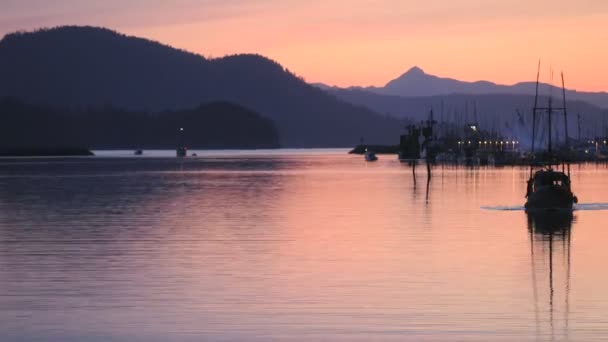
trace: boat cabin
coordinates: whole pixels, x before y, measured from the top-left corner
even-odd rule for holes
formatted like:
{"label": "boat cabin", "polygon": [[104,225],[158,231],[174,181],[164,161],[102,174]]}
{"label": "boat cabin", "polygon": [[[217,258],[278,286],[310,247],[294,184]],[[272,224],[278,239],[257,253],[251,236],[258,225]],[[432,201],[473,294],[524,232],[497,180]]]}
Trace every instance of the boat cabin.
{"label": "boat cabin", "polygon": [[555,171],[551,169],[545,170],[539,170],[532,176],[528,182],[528,195],[537,191],[542,188],[552,187],[553,188],[561,188],[565,190],[570,191],[570,178],[565,174],[563,172]]}

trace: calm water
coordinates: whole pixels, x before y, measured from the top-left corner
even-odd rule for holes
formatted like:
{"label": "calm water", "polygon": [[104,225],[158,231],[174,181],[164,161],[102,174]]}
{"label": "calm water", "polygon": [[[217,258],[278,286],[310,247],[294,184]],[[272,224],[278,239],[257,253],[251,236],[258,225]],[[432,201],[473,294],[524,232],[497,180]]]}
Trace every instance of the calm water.
{"label": "calm water", "polygon": [[[527,169],[436,169],[428,189],[422,166],[415,184],[409,168],[384,155],[377,163],[365,163],[360,156],[350,156],[341,151],[210,152],[181,161],[159,153],[137,158],[126,152],[101,153],[96,158],[0,160],[0,341],[316,341],[437,341],[567,341],[603,340],[608,334],[607,211],[585,210],[558,224],[539,219],[530,222],[522,210],[485,210],[481,207],[510,208],[523,204]],[[573,167],[574,190],[583,203],[608,202],[608,169],[603,166]]]}

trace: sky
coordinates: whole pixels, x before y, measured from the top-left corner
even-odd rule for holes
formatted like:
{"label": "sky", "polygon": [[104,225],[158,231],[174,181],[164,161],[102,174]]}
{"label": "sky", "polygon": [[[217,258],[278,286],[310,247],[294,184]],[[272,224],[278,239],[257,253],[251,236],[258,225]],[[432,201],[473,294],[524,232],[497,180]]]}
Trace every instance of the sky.
{"label": "sky", "polygon": [[543,64],[543,80],[549,83],[549,66],[557,72],[564,71],[568,88],[591,91],[608,91],[608,0],[289,0],[0,0],[0,35],[15,31],[63,25],[88,25],[108,27],[126,34],[144,37],[209,57],[217,57],[238,53],[258,53],[275,60],[307,81],[342,86],[382,86],[414,66],[419,66],[428,73],[467,81],[486,80],[504,84],[534,80],[539,58]]}

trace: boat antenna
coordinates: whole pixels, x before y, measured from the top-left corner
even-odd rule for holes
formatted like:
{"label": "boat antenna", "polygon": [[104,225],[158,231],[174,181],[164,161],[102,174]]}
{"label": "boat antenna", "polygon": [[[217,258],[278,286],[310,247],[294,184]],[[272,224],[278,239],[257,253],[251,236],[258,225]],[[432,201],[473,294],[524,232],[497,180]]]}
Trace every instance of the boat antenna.
{"label": "boat antenna", "polygon": [[444,112],[444,101],[442,96],[440,105],[441,115],[441,122],[440,131],[440,135],[443,136],[447,133],[445,133],[445,129]]}
{"label": "boat antenna", "polygon": [[477,105],[477,101],[475,100],[473,104],[474,104],[474,116],[475,124],[479,124],[478,122]]}
{"label": "boat antenna", "polygon": [[577,113],[578,132],[578,139],[580,143],[581,137],[581,117],[580,113]]}

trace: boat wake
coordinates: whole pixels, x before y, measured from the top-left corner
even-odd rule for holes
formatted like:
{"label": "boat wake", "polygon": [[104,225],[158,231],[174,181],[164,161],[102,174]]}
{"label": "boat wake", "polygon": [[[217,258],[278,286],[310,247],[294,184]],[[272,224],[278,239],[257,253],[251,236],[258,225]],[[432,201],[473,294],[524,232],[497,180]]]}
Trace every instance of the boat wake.
{"label": "boat wake", "polygon": [[584,203],[582,204],[575,204],[574,206],[574,210],[591,210],[589,211],[598,210],[608,210],[608,203]]}
{"label": "boat wake", "polygon": [[[573,211],[593,211],[608,210],[608,203],[581,203],[579,204],[573,204]],[[526,207],[522,206],[483,206],[480,208],[484,210],[497,211],[524,211]]]}
{"label": "boat wake", "polygon": [[480,208],[484,210],[499,211],[524,211],[526,207],[522,206],[483,206]]}

